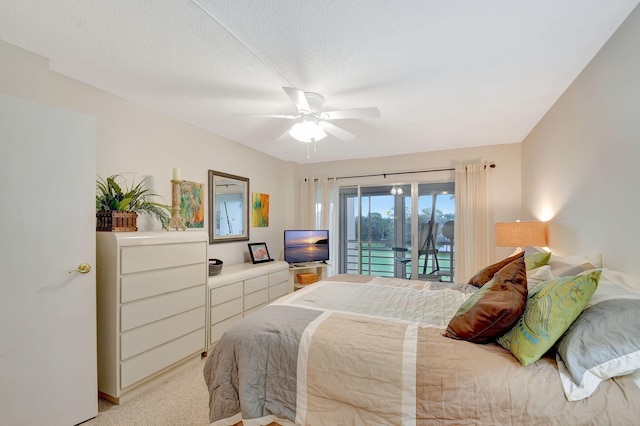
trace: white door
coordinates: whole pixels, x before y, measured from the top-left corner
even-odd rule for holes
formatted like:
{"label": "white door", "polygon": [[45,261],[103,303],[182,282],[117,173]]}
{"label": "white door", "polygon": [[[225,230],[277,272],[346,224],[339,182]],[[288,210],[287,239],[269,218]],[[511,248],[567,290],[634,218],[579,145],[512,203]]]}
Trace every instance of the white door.
{"label": "white door", "polygon": [[0,423],[10,425],[74,425],[97,415],[96,308],[95,270],[88,273],[68,272],[84,263],[95,266],[95,213],[96,123],[93,117],[0,94],[0,384]]}

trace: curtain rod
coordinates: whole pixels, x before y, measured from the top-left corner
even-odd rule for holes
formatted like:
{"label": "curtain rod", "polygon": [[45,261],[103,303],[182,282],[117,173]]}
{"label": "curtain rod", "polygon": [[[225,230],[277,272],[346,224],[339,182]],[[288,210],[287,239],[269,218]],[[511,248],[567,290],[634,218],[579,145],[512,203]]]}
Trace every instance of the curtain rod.
{"label": "curtain rod", "polygon": [[[336,180],[341,179],[358,178],[371,177],[382,176],[385,178],[392,175],[410,174],[421,173],[433,172],[448,171],[455,171],[454,166],[449,168],[443,168],[412,171],[394,172],[384,173],[368,174],[364,175],[344,176],[335,177]],[[493,168],[497,167],[495,163],[488,164],[490,165],[485,165],[485,169],[488,167]]]}

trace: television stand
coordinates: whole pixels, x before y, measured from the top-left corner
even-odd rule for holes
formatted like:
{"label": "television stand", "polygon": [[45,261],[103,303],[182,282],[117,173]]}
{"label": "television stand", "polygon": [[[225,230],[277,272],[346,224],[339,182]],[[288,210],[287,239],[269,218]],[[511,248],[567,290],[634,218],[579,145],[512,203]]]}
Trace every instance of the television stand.
{"label": "television stand", "polygon": [[291,264],[289,268],[289,285],[290,291],[297,290],[311,284],[299,284],[296,275],[303,272],[309,272],[314,273],[318,275],[318,281],[325,279],[327,276],[327,270],[328,264],[323,262],[309,262],[311,263],[297,264]]}

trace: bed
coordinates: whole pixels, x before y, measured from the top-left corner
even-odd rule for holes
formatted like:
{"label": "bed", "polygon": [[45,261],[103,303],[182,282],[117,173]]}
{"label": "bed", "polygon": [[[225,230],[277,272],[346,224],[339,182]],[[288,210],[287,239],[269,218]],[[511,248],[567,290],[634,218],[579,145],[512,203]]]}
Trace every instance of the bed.
{"label": "bed", "polygon": [[[558,342],[535,361],[524,364],[507,348],[510,341],[499,343],[492,337],[478,344],[451,334],[453,321],[467,305],[476,306],[486,286],[353,275],[338,275],[289,294],[245,318],[226,332],[210,354],[205,364],[204,374],[210,394],[210,421],[212,425],[257,424],[337,425],[464,424],[518,425],[638,424],[640,417],[640,348],[633,346],[640,343],[640,294],[620,280],[618,275],[597,269],[600,285],[571,322],[575,323],[589,312],[593,314],[586,326],[586,335],[594,337],[593,315],[600,315],[592,309],[612,301],[629,303],[625,315],[632,315],[621,342],[599,340],[600,350],[612,359],[598,360],[594,365],[580,365],[584,357],[571,352],[578,343],[584,352],[585,341],[569,342],[562,352],[568,361],[563,363]],[[554,277],[559,272],[548,269],[545,275],[538,265],[525,273],[530,282],[541,281],[537,288],[548,288],[547,282],[570,279]],[[571,264],[564,277],[584,275],[591,266]],[[567,377],[578,376],[575,365],[588,377],[570,388]],[[521,319],[528,312],[531,295],[541,293],[527,289],[527,312],[518,314]],[[602,333],[610,333],[620,318],[615,316]],[[496,280],[504,268],[497,268],[489,278],[490,284]],[[567,334],[578,334],[569,328],[558,341],[568,340]],[[614,348],[612,357],[610,344],[624,347],[622,355]]]}

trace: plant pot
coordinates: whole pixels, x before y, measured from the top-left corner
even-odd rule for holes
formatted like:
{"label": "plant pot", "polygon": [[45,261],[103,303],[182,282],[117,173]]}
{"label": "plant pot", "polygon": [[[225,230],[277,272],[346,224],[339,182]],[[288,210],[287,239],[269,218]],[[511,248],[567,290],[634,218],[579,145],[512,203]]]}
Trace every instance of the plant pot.
{"label": "plant pot", "polygon": [[100,211],[96,213],[97,222],[96,227],[96,231],[111,231],[116,232],[137,231],[137,219],[138,215],[136,212],[122,211]]}

